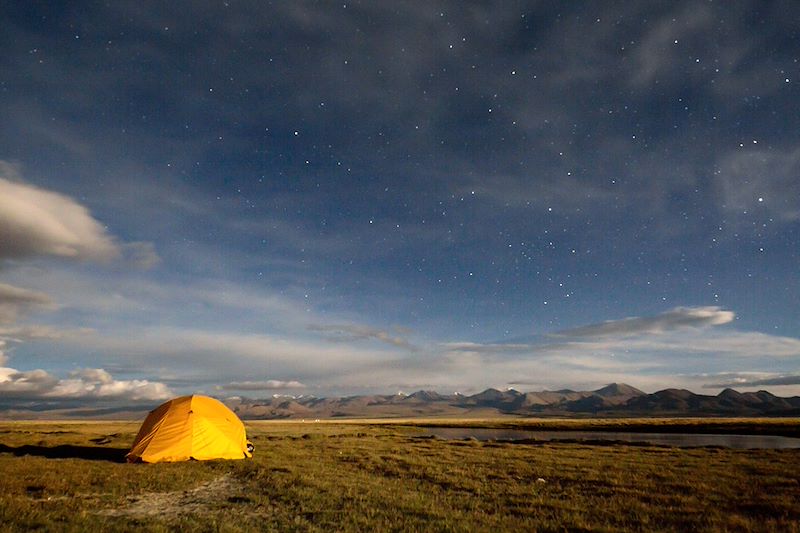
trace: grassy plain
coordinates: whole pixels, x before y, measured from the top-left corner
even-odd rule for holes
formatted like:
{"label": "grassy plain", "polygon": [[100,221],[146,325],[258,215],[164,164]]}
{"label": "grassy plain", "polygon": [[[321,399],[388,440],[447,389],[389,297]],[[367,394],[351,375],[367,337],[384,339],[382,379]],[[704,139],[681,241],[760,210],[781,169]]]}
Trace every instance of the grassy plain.
{"label": "grassy plain", "polygon": [[[716,448],[679,449],[666,447],[559,443],[520,444],[467,441],[445,441],[423,437],[413,425],[427,422],[410,420],[385,423],[349,422],[247,422],[248,434],[257,447],[255,459],[243,461],[188,462],[173,464],[127,464],[120,462],[138,429],[138,422],[0,422],[0,531],[121,531],[131,530],[262,531],[399,531],[800,531],[800,450],[735,450]],[[749,427],[754,433],[775,422],[790,435],[800,423],[795,421],[737,421],[736,432]],[[585,430],[586,426],[570,421],[547,421]],[[638,429],[647,421],[629,421]],[[667,421],[654,423],[662,432]],[[700,433],[705,428],[698,422],[693,428]],[[524,427],[540,427],[532,420]]]}
{"label": "grassy plain", "polygon": [[521,418],[515,417],[493,418],[426,418],[419,417],[404,419],[368,419],[344,421],[342,423],[404,426],[424,428],[432,427],[486,428],[552,431],[608,431],[654,433],[682,433],[772,435],[800,438],[800,418],[715,418],[711,417],[661,418]]}

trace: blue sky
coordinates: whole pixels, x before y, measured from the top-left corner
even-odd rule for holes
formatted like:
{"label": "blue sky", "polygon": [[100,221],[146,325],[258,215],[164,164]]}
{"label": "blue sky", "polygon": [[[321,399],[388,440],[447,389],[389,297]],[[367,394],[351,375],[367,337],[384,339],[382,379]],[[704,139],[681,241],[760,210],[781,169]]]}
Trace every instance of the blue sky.
{"label": "blue sky", "polygon": [[800,229],[800,44],[796,2],[703,2],[621,3],[435,2],[252,3],[228,2],[7,5],[0,19],[0,367],[0,394],[6,402],[153,399],[195,390],[219,395],[348,394],[421,389],[475,391],[486,387],[587,388],[622,380],[649,391],[672,386],[713,393],[728,385],[786,395],[800,393],[800,287],[797,264]]}

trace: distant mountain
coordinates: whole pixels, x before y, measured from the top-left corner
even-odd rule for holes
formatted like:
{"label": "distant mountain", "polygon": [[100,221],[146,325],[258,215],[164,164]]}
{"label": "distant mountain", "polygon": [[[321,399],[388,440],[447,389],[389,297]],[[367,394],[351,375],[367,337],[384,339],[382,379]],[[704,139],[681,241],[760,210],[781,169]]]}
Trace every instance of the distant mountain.
{"label": "distant mountain", "polygon": [[625,398],[629,399],[638,396],[644,396],[646,393],[627,384],[613,383],[592,392],[596,395],[606,398]]}
{"label": "distant mountain", "polygon": [[[322,398],[305,395],[296,397],[281,395],[260,399],[234,397],[222,400],[243,419],[297,419],[376,418],[485,418],[509,416],[514,417],[603,417],[748,416],[800,416],[800,397],[778,397],[766,391],[744,393],[728,388],[715,395],[701,395],[682,389],[665,389],[649,395],[627,384],[613,383],[592,391],[575,391],[567,389],[552,391],[521,392],[513,389],[502,390],[491,388],[473,395],[453,394],[444,395],[432,390],[420,390],[411,394],[373,395]],[[107,406],[102,407],[34,405],[24,407],[0,406],[0,416],[9,419],[87,418],[110,419],[141,419],[153,406],[148,403],[134,406]]]}
{"label": "distant mountain", "polygon": [[432,402],[443,401],[447,399],[446,397],[434,391],[429,391],[421,390],[404,397],[403,402]]}
{"label": "distant mountain", "polygon": [[741,393],[728,388],[715,396],[696,394],[688,390],[668,389],[648,394],[627,384],[613,383],[593,391],[558,390],[521,393],[513,389],[501,390],[490,388],[473,395],[452,394],[446,396],[431,390],[421,390],[408,395],[387,395],[355,396],[339,398],[317,398],[308,396],[291,399],[280,397],[261,400],[239,399],[228,403],[240,417],[247,419],[275,418],[404,417],[481,417],[504,416],[592,416],[616,417],[637,416],[800,416],[800,397],[782,398],[765,391]]}
{"label": "distant mountain", "polygon": [[606,411],[626,404],[633,399],[642,396],[646,396],[646,393],[629,385],[623,384],[613,383],[594,391],[588,395],[578,399],[566,402],[564,406],[569,412],[586,413],[595,413],[599,411]]}
{"label": "distant mountain", "polygon": [[765,391],[741,393],[731,389],[725,389],[716,396],[700,395],[681,389],[668,389],[635,398],[623,405],[625,411],[633,415],[642,415],[657,411],[666,415],[689,415],[746,416],[800,416],[800,397],[782,398]]}
{"label": "distant mountain", "polygon": [[525,395],[513,389],[509,389],[505,391],[501,391],[496,389],[491,388],[471,396],[467,396],[460,399],[459,403],[464,406],[488,407],[503,410],[513,409],[518,400]]}

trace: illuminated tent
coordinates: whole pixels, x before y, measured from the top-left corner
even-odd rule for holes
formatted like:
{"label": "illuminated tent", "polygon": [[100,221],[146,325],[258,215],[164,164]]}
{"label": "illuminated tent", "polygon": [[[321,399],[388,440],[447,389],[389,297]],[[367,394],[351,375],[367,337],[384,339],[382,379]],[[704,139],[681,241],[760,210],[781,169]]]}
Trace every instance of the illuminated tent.
{"label": "illuminated tent", "polygon": [[190,460],[239,459],[252,457],[252,446],[247,440],[244,425],[233,412],[219,401],[205,396],[194,395],[176,398],[168,401],[149,413],[142,425],[127,456],[128,462],[169,462]]}

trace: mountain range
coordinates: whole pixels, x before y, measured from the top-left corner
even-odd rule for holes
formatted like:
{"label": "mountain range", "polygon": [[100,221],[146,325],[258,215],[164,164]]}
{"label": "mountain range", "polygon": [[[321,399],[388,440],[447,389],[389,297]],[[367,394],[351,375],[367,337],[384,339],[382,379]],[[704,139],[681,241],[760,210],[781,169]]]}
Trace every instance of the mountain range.
{"label": "mountain range", "polygon": [[421,417],[453,417],[458,418],[512,416],[544,417],[549,416],[585,417],[592,416],[613,417],[668,416],[800,416],[800,397],[778,397],[766,391],[744,392],[726,389],[716,395],[703,395],[680,389],[667,389],[649,394],[625,384],[614,383],[593,391],[558,390],[522,393],[513,389],[501,390],[490,388],[474,395],[450,394],[445,395],[432,391],[420,390],[412,394],[374,395],[322,398],[311,396],[275,396],[266,399],[230,398],[222,400],[243,419],[291,419]]}

